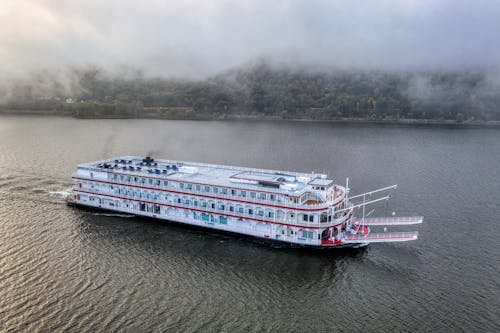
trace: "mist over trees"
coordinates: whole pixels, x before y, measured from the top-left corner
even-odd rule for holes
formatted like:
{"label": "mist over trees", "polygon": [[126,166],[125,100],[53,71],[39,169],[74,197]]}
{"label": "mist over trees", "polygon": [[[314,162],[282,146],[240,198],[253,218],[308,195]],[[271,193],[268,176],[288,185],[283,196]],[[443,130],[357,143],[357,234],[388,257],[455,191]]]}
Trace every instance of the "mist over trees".
{"label": "mist over trees", "polygon": [[18,111],[47,111],[84,117],[151,117],[185,119],[265,118],[330,120],[343,119],[391,120],[410,119],[454,120],[459,122],[475,120],[500,120],[500,84],[495,81],[495,76],[482,71],[354,71],[322,71],[273,66],[265,62],[259,62],[250,66],[233,69],[205,79],[197,80],[154,78],[145,77],[140,71],[131,71],[121,74],[111,74],[98,67],[73,68],[61,73],[40,72],[22,79],[4,81],[0,88],[0,110],[13,112]]}

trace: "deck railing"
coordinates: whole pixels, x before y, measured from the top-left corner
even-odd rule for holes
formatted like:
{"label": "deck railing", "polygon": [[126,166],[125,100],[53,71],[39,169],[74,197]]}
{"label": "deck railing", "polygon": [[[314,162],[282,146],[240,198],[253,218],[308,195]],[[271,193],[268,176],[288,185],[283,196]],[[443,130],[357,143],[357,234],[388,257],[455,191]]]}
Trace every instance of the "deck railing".
{"label": "deck railing", "polygon": [[[163,184],[139,184],[135,182],[121,181],[118,179],[110,179],[115,185],[136,186],[142,186],[148,189],[164,191],[173,191],[179,195],[200,195],[212,197],[214,199],[226,200],[231,201],[239,200],[255,204],[260,204],[284,206],[287,209],[327,209],[332,206],[340,203],[344,199],[343,190],[341,195],[325,202],[317,204],[294,203],[287,200],[276,200],[272,201],[268,199],[264,200],[257,197],[253,198],[248,195],[244,196],[239,196],[228,194],[230,193],[225,194],[221,192],[217,193],[208,193],[201,191],[196,191],[193,186],[193,190],[189,191],[179,188],[174,188],[170,186],[165,187]],[[183,180],[178,180],[164,179],[168,181],[181,182]],[[90,181],[100,181],[92,178],[84,178]],[[200,185],[203,186],[212,186],[223,187],[223,185],[217,185]],[[251,192],[253,191],[258,192],[258,190],[248,189],[244,190]],[[77,174],[73,174],[74,177],[83,178]],[[276,196],[284,196],[280,193],[277,193]],[[134,173],[129,175],[133,177]]]}
{"label": "deck railing", "polygon": [[417,239],[419,232],[413,231],[411,232],[388,232],[378,233],[358,234],[345,236],[344,240],[348,242],[356,241],[363,242],[390,242],[412,240]]}
{"label": "deck railing", "polygon": [[286,218],[286,212],[283,212],[285,215],[282,219],[277,217],[277,213],[274,209],[274,217],[268,217],[265,213],[269,210],[263,209],[264,216],[255,214],[256,208],[253,209],[254,213],[251,214],[245,209],[243,213],[239,212],[236,208],[231,212],[226,209],[222,210],[216,207],[212,209],[210,205],[203,206],[199,204],[195,206],[191,203],[187,204],[181,198],[181,203],[166,200],[164,195],[157,195],[156,198],[140,197],[121,192],[117,194],[114,189],[107,187],[103,189],[98,186],[94,187],[86,186],[81,187],[77,186],[73,186],[73,190],[78,191],[86,191],[103,195],[119,196],[126,200],[143,201],[148,201],[152,203],[163,204],[173,204],[179,208],[184,209],[199,209],[221,215],[228,214],[243,218],[261,219],[265,221],[287,224],[291,224],[298,227],[313,227],[322,226],[326,228],[340,223],[347,218],[345,214],[330,222],[314,222],[300,223],[295,219],[291,221]]}

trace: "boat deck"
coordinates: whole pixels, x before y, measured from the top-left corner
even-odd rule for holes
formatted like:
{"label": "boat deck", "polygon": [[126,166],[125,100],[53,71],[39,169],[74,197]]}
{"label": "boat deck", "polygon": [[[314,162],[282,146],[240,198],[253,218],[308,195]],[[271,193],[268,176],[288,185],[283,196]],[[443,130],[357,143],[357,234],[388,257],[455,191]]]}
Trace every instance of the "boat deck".
{"label": "boat deck", "polygon": [[310,182],[325,184],[330,184],[334,182],[324,174],[306,173],[239,167],[172,160],[156,159],[146,159],[142,157],[130,156],[108,159],[78,165],[78,170],[82,170],[102,172],[109,172],[121,174],[158,178],[167,180],[184,181],[188,183],[216,185],[228,188],[232,187],[245,188],[263,191],[297,195],[304,191]]}

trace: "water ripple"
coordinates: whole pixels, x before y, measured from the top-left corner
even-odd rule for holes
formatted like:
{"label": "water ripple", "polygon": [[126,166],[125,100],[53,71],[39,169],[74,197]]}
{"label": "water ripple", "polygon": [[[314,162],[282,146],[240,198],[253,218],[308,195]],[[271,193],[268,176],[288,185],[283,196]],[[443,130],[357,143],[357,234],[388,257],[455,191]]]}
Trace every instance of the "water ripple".
{"label": "water ripple", "polygon": [[[220,122],[79,121],[68,119],[40,120],[36,123],[37,133],[45,131],[46,135],[18,142],[0,132],[0,324],[1,332],[61,331],[82,332],[111,331],[253,331],[388,331],[407,332],[462,331],[500,331],[499,225],[498,156],[493,153],[500,150],[499,132],[480,130],[474,132],[419,128],[349,127],[315,124],[231,124]],[[64,200],[71,186],[70,175],[77,163],[105,157],[87,147],[98,146],[112,132],[115,138],[110,154],[141,154],[156,147],[165,156],[175,156],[181,159],[240,164],[281,169],[313,170],[320,165],[337,178],[351,177],[358,192],[398,182],[397,207],[376,207],[376,214],[396,210],[400,213],[422,213],[426,217],[417,242],[397,244],[375,244],[364,250],[329,252],[310,252],[270,246],[242,239],[182,228],[126,215],[86,211],[67,207]],[[9,125],[19,133],[31,133],[34,124],[16,119]],[[207,144],[214,132],[222,139],[213,150]],[[203,143],[201,148],[191,140],[194,131]],[[251,139],[267,132],[265,141]],[[173,137],[179,145],[163,145]],[[38,162],[37,171],[32,167],[35,156]]]}

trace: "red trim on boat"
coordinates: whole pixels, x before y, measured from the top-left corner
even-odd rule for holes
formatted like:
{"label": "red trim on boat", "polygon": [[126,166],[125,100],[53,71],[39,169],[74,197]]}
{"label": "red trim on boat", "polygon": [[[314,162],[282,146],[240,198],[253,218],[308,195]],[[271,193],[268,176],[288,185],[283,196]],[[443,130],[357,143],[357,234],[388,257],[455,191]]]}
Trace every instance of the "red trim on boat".
{"label": "red trim on boat", "polygon": [[207,210],[197,209],[194,208],[181,206],[162,203],[149,201],[132,199],[130,198],[112,195],[106,194],[97,193],[83,190],[73,189],[74,192],[78,192],[100,196],[115,198],[125,200],[137,202],[142,203],[146,203],[158,205],[184,209],[201,212],[214,214],[224,216],[228,216],[239,219],[253,220],[255,221],[267,223],[276,224],[288,226],[311,229],[325,229],[337,226],[341,224],[347,220],[349,216],[345,219],[337,224],[333,225],[317,226],[307,226],[303,225],[291,224],[259,219],[234,215],[230,214],[220,214],[220,213]]}
{"label": "red trim on boat", "polygon": [[[225,188],[240,190],[253,191],[255,191],[250,189],[238,187],[217,185],[208,183],[203,183],[181,180],[180,180],[169,178],[163,178],[147,176],[145,175],[129,174],[117,172],[106,172],[108,173],[121,175],[128,176],[137,176],[137,177],[160,180],[165,180],[177,182],[187,183],[206,186],[214,186],[227,187]],[[273,192],[262,190],[255,190],[256,192],[260,192],[272,194],[277,195],[281,195],[281,193],[277,192]],[[299,198],[296,196],[286,194],[282,194],[285,196]]]}
{"label": "red trim on boat", "polygon": [[[186,192],[170,190],[144,186],[125,184],[113,182],[106,181],[73,176],[72,178],[75,179],[83,180],[101,183],[138,188],[159,191],[180,194],[215,199],[219,200],[223,200],[242,203],[259,205],[278,208],[290,210],[307,211],[321,211],[329,209],[331,207],[335,207],[342,203],[342,199],[338,202],[331,205],[328,205],[324,208],[313,208],[309,209],[305,208],[291,207],[270,204],[264,203],[259,203],[243,200],[234,199],[226,198],[215,196],[206,195],[195,193]],[[216,186],[215,184],[210,186]]]}

